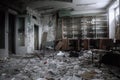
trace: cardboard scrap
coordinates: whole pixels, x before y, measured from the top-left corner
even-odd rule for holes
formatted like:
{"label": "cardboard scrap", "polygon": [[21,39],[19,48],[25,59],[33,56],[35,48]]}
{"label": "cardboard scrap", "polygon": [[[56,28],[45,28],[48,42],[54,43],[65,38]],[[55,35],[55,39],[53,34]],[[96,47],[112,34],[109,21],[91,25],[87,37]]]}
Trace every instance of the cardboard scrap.
{"label": "cardboard scrap", "polygon": [[91,71],[87,71],[82,74],[81,75],[82,78],[89,80],[93,79],[94,77],[97,73],[93,70]]}

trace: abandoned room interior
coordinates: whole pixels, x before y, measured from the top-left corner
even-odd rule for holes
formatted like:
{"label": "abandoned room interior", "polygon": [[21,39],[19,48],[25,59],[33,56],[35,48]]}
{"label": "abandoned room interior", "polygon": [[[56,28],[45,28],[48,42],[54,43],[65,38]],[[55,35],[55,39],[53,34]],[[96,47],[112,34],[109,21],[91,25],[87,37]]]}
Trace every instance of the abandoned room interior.
{"label": "abandoned room interior", "polygon": [[1,0],[0,3],[0,80],[120,80],[120,0]]}

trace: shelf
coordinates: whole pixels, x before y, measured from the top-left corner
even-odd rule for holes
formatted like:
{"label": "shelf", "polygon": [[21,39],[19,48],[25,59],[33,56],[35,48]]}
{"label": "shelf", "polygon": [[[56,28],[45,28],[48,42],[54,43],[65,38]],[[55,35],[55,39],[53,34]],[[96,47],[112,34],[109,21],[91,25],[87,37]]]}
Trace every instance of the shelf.
{"label": "shelf", "polygon": [[94,22],[107,22],[109,20],[97,20]]}
{"label": "shelf", "polygon": [[108,29],[107,20],[107,16],[105,15],[98,15],[94,16],[90,16],[76,17],[72,17],[62,18],[61,22],[62,24],[61,23],[62,27],[61,25],[62,29],[62,34],[63,38],[74,38],[72,39],[77,38],[101,38],[101,37],[105,38],[106,37],[107,39],[108,35]]}

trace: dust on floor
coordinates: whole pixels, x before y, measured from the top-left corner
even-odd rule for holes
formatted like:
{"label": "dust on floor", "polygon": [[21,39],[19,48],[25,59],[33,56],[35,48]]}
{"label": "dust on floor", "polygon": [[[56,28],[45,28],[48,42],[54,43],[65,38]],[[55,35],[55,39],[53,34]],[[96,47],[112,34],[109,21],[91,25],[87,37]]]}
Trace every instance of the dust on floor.
{"label": "dust on floor", "polygon": [[[0,61],[0,80],[119,80],[119,78],[118,78],[111,73],[106,66],[103,66],[99,69],[96,63],[91,63],[91,54],[87,53],[88,52],[83,52],[83,54],[81,56],[77,57],[69,57],[69,52],[60,52],[50,51],[46,51],[44,57],[38,54],[37,52],[37,56],[33,55],[18,56],[16,55],[12,56],[8,59],[6,60]],[[62,53],[62,55],[57,55],[58,53]]]}

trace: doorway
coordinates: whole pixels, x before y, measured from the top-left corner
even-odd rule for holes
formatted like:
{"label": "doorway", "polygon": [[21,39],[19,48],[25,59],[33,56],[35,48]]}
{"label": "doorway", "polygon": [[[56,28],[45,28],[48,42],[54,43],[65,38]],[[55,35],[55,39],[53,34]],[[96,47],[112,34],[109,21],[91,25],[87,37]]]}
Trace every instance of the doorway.
{"label": "doorway", "polygon": [[0,49],[5,49],[5,12],[4,11],[0,11]]}
{"label": "doorway", "polygon": [[39,50],[39,26],[38,25],[34,25],[34,48],[35,50]]}
{"label": "doorway", "polygon": [[9,47],[8,45],[9,49],[8,47],[9,53],[10,54],[15,54],[15,22],[16,16],[12,14],[9,13],[9,26],[8,39],[8,43]]}

